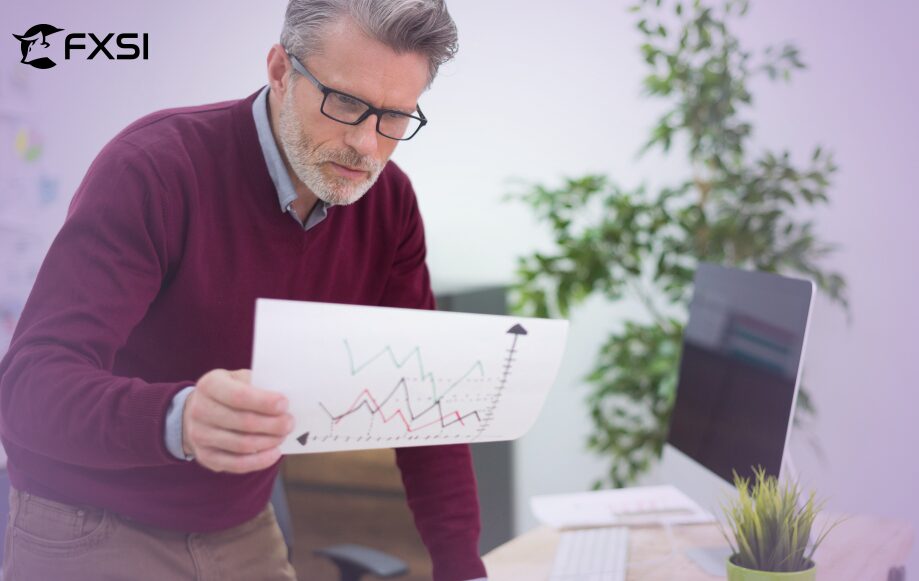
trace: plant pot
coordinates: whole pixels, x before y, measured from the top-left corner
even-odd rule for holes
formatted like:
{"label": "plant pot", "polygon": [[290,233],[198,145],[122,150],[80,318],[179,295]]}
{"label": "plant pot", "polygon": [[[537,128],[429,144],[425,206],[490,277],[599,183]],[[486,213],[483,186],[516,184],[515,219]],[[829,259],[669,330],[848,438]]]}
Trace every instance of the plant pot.
{"label": "plant pot", "polygon": [[730,557],[727,561],[727,577],[728,581],[815,581],[816,577],[816,565],[812,563],[812,566],[808,569],[803,571],[789,572],[782,572],[760,571],[749,569],[735,565]]}

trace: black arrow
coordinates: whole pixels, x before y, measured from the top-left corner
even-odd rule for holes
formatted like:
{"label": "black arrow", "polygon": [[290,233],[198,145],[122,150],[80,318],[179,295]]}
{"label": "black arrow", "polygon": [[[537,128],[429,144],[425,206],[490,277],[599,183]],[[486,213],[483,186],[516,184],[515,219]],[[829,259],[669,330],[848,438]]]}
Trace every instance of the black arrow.
{"label": "black arrow", "polygon": [[[519,324],[515,324],[512,328],[507,331],[507,334],[513,334],[514,336],[513,342],[510,351],[509,359],[508,364],[505,368],[505,378],[508,371],[509,373],[511,359],[515,351],[517,341],[519,336],[528,334],[526,330],[523,326]],[[502,386],[503,388],[503,381]]]}
{"label": "black arrow", "polygon": [[519,324],[515,324],[512,328],[507,331],[508,334],[523,335],[528,335],[526,329]]}
{"label": "black arrow", "polygon": [[516,346],[519,336],[529,334],[526,330],[519,322],[509,329],[506,333],[514,335],[512,344],[508,352],[500,382],[496,389],[496,393],[491,402],[489,407],[484,414],[484,421],[481,421],[474,439],[477,439],[489,426],[493,417],[495,409],[500,401],[502,393],[506,386],[508,376],[509,376],[516,351]]}
{"label": "black arrow", "polygon": [[297,437],[297,441],[303,446],[305,446],[307,441],[309,437],[310,431],[309,433],[308,431],[301,435],[301,436]]}

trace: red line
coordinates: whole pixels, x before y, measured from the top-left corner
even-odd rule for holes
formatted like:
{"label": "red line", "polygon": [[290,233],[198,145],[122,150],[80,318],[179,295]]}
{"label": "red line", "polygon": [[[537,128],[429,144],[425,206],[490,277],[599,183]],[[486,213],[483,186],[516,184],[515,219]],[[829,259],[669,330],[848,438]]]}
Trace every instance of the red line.
{"label": "red line", "polygon": [[[443,423],[445,416],[422,425],[413,428],[406,418],[401,408],[399,408],[392,414],[388,417],[384,414],[373,397],[367,390],[363,390],[347,412],[334,421],[336,424],[342,421],[346,416],[360,407],[359,405],[355,405],[360,400],[362,395],[366,395],[371,400],[375,406],[375,411],[370,413],[380,413],[384,423],[388,423],[397,416],[400,418],[408,433],[415,432],[436,424]],[[466,425],[458,411],[449,412],[446,417],[453,415],[462,426]]]}
{"label": "red line", "polygon": [[[365,389],[360,392],[346,412],[332,421],[336,424],[342,421],[346,417],[357,410],[363,404],[362,399],[365,395],[373,404],[374,408],[371,412],[372,414],[379,413],[386,424],[398,415],[402,421],[408,433],[411,433],[439,423],[443,425],[445,418],[442,413],[440,418],[427,423],[413,429],[410,423],[407,421],[401,408],[397,408],[395,412],[387,418],[383,412],[380,406],[368,389]],[[462,426],[466,425],[458,411],[449,412],[446,417],[453,415]]]}

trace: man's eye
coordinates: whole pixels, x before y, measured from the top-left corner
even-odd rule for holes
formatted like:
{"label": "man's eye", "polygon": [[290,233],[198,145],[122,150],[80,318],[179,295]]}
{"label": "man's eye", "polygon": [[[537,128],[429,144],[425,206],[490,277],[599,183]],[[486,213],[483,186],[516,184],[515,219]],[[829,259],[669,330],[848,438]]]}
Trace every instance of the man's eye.
{"label": "man's eye", "polygon": [[358,107],[363,106],[361,102],[354,98],[343,94],[335,94],[336,97],[339,104],[350,107]]}

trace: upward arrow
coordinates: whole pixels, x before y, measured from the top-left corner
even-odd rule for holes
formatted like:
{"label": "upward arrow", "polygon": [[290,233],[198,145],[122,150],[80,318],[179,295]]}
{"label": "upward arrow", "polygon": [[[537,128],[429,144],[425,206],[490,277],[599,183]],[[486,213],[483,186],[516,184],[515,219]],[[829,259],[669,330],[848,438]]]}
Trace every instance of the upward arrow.
{"label": "upward arrow", "polygon": [[505,334],[513,334],[513,339],[512,344],[508,352],[500,382],[496,388],[496,392],[483,416],[483,421],[481,421],[474,439],[478,438],[489,426],[497,406],[507,382],[507,379],[510,373],[516,350],[516,344],[520,335],[527,335],[528,333],[524,327],[518,323],[509,329]]}
{"label": "upward arrow", "polygon": [[519,324],[515,324],[512,328],[507,331],[508,334],[523,335],[528,335],[526,329]]}

